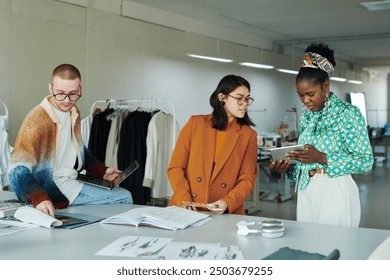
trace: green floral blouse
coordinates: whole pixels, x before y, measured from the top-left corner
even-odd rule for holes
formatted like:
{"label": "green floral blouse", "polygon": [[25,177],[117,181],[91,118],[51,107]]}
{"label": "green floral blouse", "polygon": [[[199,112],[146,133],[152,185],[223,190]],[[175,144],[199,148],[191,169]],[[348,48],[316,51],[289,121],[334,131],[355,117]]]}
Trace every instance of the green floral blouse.
{"label": "green floral blouse", "polygon": [[300,117],[299,139],[298,144],[309,144],[313,146],[320,152],[326,153],[327,161],[327,165],[316,163],[309,164],[298,162],[294,169],[288,171],[287,175],[290,179],[295,181],[297,189],[298,186],[300,191],[306,188],[310,179],[309,174],[309,170],[316,169],[326,169],[329,177],[335,177],[348,174],[362,173],[368,171],[372,168],[373,160],[373,156],[371,147],[364,118],[358,108],[340,99],[332,93],[327,105],[321,111],[313,112],[307,109]]}

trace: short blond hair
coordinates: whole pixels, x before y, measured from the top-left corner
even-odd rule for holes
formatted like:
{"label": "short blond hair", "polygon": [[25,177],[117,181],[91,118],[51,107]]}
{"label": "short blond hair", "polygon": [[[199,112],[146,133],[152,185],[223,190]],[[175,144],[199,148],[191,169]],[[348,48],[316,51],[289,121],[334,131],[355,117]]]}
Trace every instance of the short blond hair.
{"label": "short blond hair", "polygon": [[70,64],[61,64],[54,69],[52,73],[52,79],[57,76],[63,79],[68,80],[72,80],[79,79],[81,82],[81,75],[78,69],[74,66]]}

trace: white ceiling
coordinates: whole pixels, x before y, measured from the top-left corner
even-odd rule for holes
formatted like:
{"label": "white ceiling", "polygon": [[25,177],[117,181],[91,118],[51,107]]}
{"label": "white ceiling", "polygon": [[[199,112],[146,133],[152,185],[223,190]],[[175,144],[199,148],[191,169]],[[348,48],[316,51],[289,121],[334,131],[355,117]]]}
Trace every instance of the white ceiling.
{"label": "white ceiling", "polygon": [[360,65],[390,73],[390,10],[384,11],[367,11],[360,3],[367,0],[236,0],[131,0],[138,3],[217,25],[269,39],[282,46],[291,46],[304,49],[310,42],[325,42],[339,54]]}

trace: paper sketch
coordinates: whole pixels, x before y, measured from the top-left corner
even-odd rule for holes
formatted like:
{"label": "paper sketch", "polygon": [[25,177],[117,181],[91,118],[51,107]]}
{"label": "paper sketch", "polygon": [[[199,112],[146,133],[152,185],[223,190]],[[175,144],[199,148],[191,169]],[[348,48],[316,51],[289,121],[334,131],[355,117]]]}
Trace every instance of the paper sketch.
{"label": "paper sketch", "polygon": [[0,220],[0,236],[6,235],[18,232],[29,229],[38,227],[39,226],[23,223],[18,221],[6,220]]}
{"label": "paper sketch", "polygon": [[156,257],[157,259],[176,260],[210,260],[214,259],[217,254],[220,243],[200,243],[192,242],[194,243],[188,242],[171,242],[158,253]]}
{"label": "paper sketch", "polygon": [[216,256],[215,259],[220,260],[244,260],[243,254],[242,253],[238,246],[229,246],[227,247],[220,247]]}
{"label": "paper sketch", "polygon": [[129,257],[143,257],[148,258],[153,254],[160,250],[170,242],[173,238],[150,237],[140,236],[124,236],[119,238],[115,241],[96,253],[96,255],[116,256]]}

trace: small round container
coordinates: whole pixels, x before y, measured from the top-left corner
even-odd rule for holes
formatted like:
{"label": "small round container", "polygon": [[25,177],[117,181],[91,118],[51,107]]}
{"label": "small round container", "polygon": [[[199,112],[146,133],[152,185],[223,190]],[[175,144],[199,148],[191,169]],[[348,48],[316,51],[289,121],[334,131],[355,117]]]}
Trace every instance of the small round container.
{"label": "small round container", "polygon": [[259,223],[259,224],[263,226],[263,227],[276,226],[284,226],[283,222],[282,221],[274,220],[266,220]]}
{"label": "small round container", "polygon": [[269,238],[278,238],[284,236],[285,228],[282,226],[266,226],[261,229],[261,233],[262,237]]}

